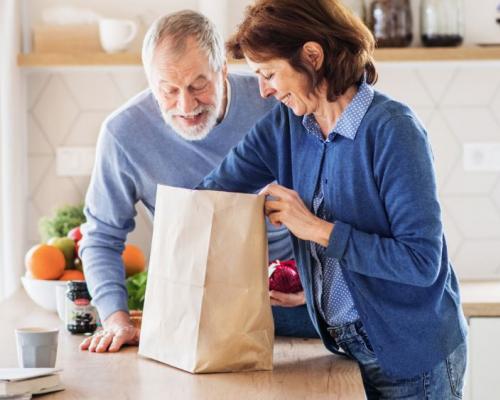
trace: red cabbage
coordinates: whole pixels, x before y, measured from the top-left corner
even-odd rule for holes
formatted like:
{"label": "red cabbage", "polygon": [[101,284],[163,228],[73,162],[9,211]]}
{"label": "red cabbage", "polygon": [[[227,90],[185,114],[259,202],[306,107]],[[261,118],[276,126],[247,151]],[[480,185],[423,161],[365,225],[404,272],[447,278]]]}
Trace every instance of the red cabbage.
{"label": "red cabbage", "polygon": [[295,293],[303,290],[300,280],[295,261],[291,260],[283,261],[277,260],[269,265],[269,286],[270,290],[274,290],[286,293]]}

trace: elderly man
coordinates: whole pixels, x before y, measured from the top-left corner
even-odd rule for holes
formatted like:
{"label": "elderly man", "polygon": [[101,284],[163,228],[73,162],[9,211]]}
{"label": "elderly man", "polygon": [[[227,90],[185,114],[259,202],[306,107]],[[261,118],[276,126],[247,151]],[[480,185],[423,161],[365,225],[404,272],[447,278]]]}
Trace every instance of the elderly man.
{"label": "elderly man", "polygon": [[[117,351],[125,344],[138,344],[139,331],[131,325],[127,305],[127,293],[121,256],[127,234],[134,228],[135,206],[140,200],[153,216],[157,183],[193,189],[211,170],[215,168],[229,151],[259,119],[273,107],[274,101],[260,99],[257,79],[244,75],[228,74],[222,39],[211,22],[197,12],[183,11],[163,16],[151,26],[144,40],[142,59],[149,85],[149,89],[137,95],[110,116],[103,125],[97,148],[96,164],[86,198],[84,236],[80,251],[89,288],[103,323],[104,330],[82,342],[81,349],[98,352]],[[303,292],[293,297],[271,291],[271,297],[277,334],[308,337],[317,336],[305,309]],[[289,236],[286,230],[268,226],[270,260],[293,258]]]}

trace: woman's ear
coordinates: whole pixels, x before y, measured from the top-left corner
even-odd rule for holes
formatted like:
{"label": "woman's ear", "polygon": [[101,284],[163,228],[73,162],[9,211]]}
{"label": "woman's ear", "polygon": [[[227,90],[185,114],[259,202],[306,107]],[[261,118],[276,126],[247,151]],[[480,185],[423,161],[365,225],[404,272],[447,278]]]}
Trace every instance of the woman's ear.
{"label": "woman's ear", "polygon": [[304,59],[308,61],[314,68],[316,71],[321,68],[324,61],[324,53],[322,48],[320,44],[316,42],[310,41],[304,44],[302,50],[302,54]]}

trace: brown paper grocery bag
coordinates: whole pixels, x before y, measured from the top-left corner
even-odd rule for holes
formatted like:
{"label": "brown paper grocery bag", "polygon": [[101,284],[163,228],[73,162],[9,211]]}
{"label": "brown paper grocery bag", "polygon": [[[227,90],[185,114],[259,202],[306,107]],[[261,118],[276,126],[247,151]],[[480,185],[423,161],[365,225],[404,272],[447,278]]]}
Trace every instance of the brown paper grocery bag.
{"label": "brown paper grocery bag", "polygon": [[272,370],[274,330],[268,290],[267,265],[267,241],[263,210],[264,196],[210,191],[196,191],[159,185],[156,199],[154,227],[139,349],[139,354],[187,371],[197,373],[261,370]]}

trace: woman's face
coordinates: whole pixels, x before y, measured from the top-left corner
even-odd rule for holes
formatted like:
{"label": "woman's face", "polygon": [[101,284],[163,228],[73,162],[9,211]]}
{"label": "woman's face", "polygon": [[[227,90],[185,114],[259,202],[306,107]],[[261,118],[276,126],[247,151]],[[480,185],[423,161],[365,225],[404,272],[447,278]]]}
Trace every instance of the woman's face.
{"label": "woman's face", "polygon": [[295,115],[300,116],[313,113],[318,108],[318,100],[316,96],[310,92],[308,82],[306,76],[294,70],[286,60],[282,59],[274,59],[260,63],[254,62],[247,57],[246,60],[251,69],[257,74],[259,81],[259,87],[261,96],[265,98],[273,96],[288,107],[291,108]]}

